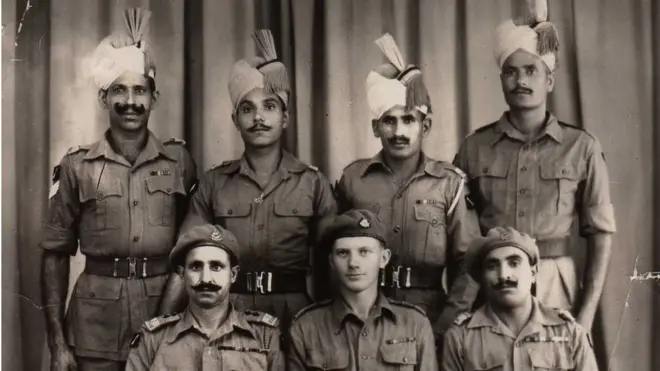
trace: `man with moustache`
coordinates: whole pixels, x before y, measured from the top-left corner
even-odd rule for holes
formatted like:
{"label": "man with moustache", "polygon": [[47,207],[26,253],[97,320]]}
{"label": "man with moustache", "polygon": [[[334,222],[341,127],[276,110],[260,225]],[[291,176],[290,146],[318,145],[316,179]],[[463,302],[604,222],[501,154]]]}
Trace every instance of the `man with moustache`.
{"label": "man with moustache", "polygon": [[229,231],[217,226],[207,224],[194,227],[181,236],[170,255],[170,265],[180,268],[189,301],[184,313],[157,317],[145,322],[140,333],[132,340],[126,371],[169,370],[233,370],[276,371],[285,370],[285,359],[280,350],[280,333],[277,319],[269,314],[253,311],[242,312],[235,309],[229,301],[229,289],[236,281],[239,271],[239,262],[235,253],[239,248],[236,237]]}
{"label": "man with moustache", "polygon": [[[442,332],[460,312],[470,310],[477,291],[476,285],[468,279],[462,261],[469,242],[480,235],[476,214],[467,208],[464,192],[464,173],[453,165],[427,157],[422,150],[422,142],[431,130],[431,102],[419,68],[405,63],[392,37],[387,33],[376,42],[390,62],[373,69],[366,81],[367,98],[372,116],[373,133],[382,143],[383,150],[372,158],[357,160],[345,168],[336,188],[339,211],[355,208],[369,209],[388,224],[387,243],[393,254],[392,263],[385,269],[382,283],[391,297],[418,305],[425,310],[434,326],[434,330],[439,341]],[[443,269],[449,281],[443,284]]]}
{"label": "man with moustache", "polygon": [[365,210],[351,210],[335,218],[324,233],[322,245],[328,257],[330,267],[339,282],[338,289],[333,299],[309,306],[296,315],[290,329],[291,344],[287,353],[287,366],[289,371],[314,370],[396,370],[434,371],[438,368],[433,334],[429,320],[421,309],[413,305],[387,298],[379,292],[379,270],[387,266],[391,254],[387,246],[387,226],[372,212]]}
{"label": "man with moustache", "polygon": [[445,336],[441,369],[445,371],[492,370],[530,371],[535,370],[566,370],[597,371],[597,365],[588,333],[567,311],[546,306],[531,294],[531,288],[538,275],[539,250],[532,238],[511,228],[495,227],[488,232],[487,236],[475,242],[466,255],[467,268],[474,279],[481,283],[487,297],[487,302],[473,314],[465,313],[458,317]]}
{"label": "man with moustache", "polygon": [[[156,106],[159,94],[155,84],[155,66],[147,45],[141,37],[150,13],[132,9],[126,12],[128,34],[115,34],[103,39],[90,60],[100,103],[108,112],[110,127],[101,141],[71,149],[55,169],[48,213],[40,246],[44,250],[42,262],[42,291],[51,359],[51,370],[123,370],[131,338],[145,320],[156,315],[160,297],[168,277],[168,255],[176,240],[177,228],[185,214],[186,196],[196,182],[196,168],[182,141],[174,139],[161,143],[148,128],[150,113]],[[64,311],[68,285],[70,256],[76,253],[78,246],[86,258],[85,270],[78,278],[65,319]]]}
{"label": "man with moustache", "polygon": [[[608,173],[605,160],[599,141],[587,131],[559,121],[547,109],[548,94],[554,90],[558,47],[558,36],[555,27],[547,21],[547,3],[538,0],[529,2],[531,15],[504,22],[496,29],[494,54],[501,71],[502,88],[509,110],[496,122],[481,128],[465,139],[453,163],[468,173],[470,193],[479,215],[482,233],[495,226],[511,226],[535,238],[538,244],[541,258],[536,285],[536,297],[547,305],[573,310],[579,323],[590,331],[604,285],[611,254],[611,238],[616,229],[613,208],[610,198]],[[578,214],[580,235],[588,241],[585,275],[579,280],[571,253],[570,233],[575,214]]]}
{"label": "man with moustache", "polygon": [[[200,181],[198,189],[191,199],[190,209],[182,230],[201,223],[215,223],[231,231],[238,238],[240,249],[236,252],[242,263],[242,268],[232,289],[232,300],[238,309],[253,309],[267,312],[279,318],[283,329],[287,328],[290,318],[298,311],[310,303],[307,287],[307,277],[310,264],[309,251],[316,241],[322,218],[335,213],[336,207],[330,183],[315,167],[304,163],[282,148],[281,137],[289,119],[288,102],[290,91],[286,68],[277,58],[272,35],[269,30],[260,30],[253,35],[262,56],[237,62],[233,67],[230,78],[229,91],[233,107],[232,119],[244,142],[245,150],[241,159],[228,161],[208,171]],[[167,304],[180,301],[182,291],[173,286]]]}

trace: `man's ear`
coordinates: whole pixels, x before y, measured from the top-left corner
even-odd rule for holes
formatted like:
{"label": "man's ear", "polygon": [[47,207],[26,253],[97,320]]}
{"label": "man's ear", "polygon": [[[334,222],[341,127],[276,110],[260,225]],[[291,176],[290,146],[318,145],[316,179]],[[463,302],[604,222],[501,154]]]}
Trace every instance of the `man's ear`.
{"label": "man's ear", "polygon": [[282,120],[283,124],[282,127],[283,129],[287,128],[288,124],[289,114],[289,112],[286,108],[283,112],[283,116]]}
{"label": "man's ear", "polygon": [[374,118],[371,122],[372,128],[373,133],[376,138],[380,138],[380,135],[378,129],[379,124],[379,120],[375,119]]}
{"label": "man's ear", "polygon": [[236,282],[237,278],[240,268],[237,264],[236,266],[232,267],[231,270],[231,282],[232,284]]}
{"label": "man's ear", "polygon": [[554,71],[550,71],[548,67],[548,71],[547,82],[548,83],[547,90],[549,93],[553,91],[554,89],[556,79],[556,75]]}
{"label": "man's ear", "polygon": [[99,89],[98,92],[98,99],[99,103],[104,109],[108,109],[107,96],[107,90]]}
{"label": "man's ear", "polygon": [[381,269],[384,269],[387,265],[389,262],[391,258],[391,250],[387,248],[382,248],[381,255],[381,260],[379,265]]}
{"label": "man's ear", "polygon": [[536,283],[536,279],[538,272],[538,263],[531,267],[532,271],[532,282],[535,283]]}
{"label": "man's ear", "polygon": [[152,93],[152,101],[151,108],[149,109],[153,110],[156,108],[157,108],[159,100],[160,94],[161,93],[157,90]]}
{"label": "man's ear", "polygon": [[428,136],[431,130],[432,126],[432,118],[431,120],[430,116],[426,116],[422,121],[422,135],[425,139]]}
{"label": "man's ear", "polygon": [[231,117],[232,121],[234,124],[236,128],[240,130],[239,126],[237,122],[237,109],[234,109],[232,112]]}

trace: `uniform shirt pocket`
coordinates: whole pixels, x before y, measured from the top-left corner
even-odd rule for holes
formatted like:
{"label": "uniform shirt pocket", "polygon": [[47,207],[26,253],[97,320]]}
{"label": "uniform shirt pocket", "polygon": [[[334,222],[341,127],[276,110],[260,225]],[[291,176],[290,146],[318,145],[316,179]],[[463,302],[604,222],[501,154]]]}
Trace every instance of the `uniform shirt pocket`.
{"label": "uniform shirt pocket", "polygon": [[552,345],[552,348],[549,347],[544,349],[533,349],[529,350],[529,355],[533,370],[546,371],[551,371],[574,370],[576,366],[574,359],[570,355],[568,347],[555,345]]}
{"label": "uniform shirt pocket", "polygon": [[250,223],[252,223],[250,216],[252,212],[252,204],[249,202],[239,202],[233,201],[221,200],[215,203],[214,208],[214,223],[232,231],[238,240],[239,242],[246,241],[250,241]]}
{"label": "uniform shirt pocket", "polygon": [[470,172],[477,183],[479,195],[476,195],[476,202],[485,206],[491,206],[498,215],[507,211],[508,182],[507,178],[509,169],[509,162],[499,159],[494,160],[490,159],[480,159],[474,165]]}
{"label": "uniform shirt pocket", "polygon": [[116,352],[120,350],[120,334],[122,314],[122,307],[120,297],[122,284],[121,280],[110,278],[87,275],[83,274],[76,284],[71,302],[71,307],[69,321],[71,323],[74,340],[73,345],[77,348],[95,351]]}
{"label": "uniform shirt pocket", "polygon": [[174,224],[176,213],[176,196],[185,196],[186,192],[181,178],[173,175],[168,176],[154,176],[145,179],[147,191],[149,224],[153,225],[170,226]]}
{"label": "uniform shirt pocket", "polygon": [[465,360],[465,371],[500,371],[504,370],[505,362],[507,361],[504,355],[500,354],[494,354],[490,353],[482,354],[478,354],[476,358],[470,357],[469,350]]}
{"label": "uniform shirt pocket", "polygon": [[298,199],[290,198],[274,201],[274,217],[268,221],[268,239],[271,241],[283,241],[288,240],[292,237],[294,238],[308,235],[309,231],[309,223],[314,213],[313,203],[311,199],[306,197],[301,197]]}
{"label": "uniform shirt pocket", "polygon": [[[445,265],[446,255],[446,219],[445,210],[442,205],[432,204],[414,204],[413,209],[415,222],[409,234],[411,241],[412,251],[416,251],[415,256],[423,251],[423,256],[416,256],[416,260],[441,265]],[[419,249],[423,246],[423,250]]]}
{"label": "uniform shirt pocket", "polygon": [[243,351],[241,351],[226,349],[219,350],[219,354],[221,359],[221,366],[217,370],[230,371],[266,371],[268,366],[267,363],[267,350],[263,349],[257,352],[256,348]]}
{"label": "uniform shirt pocket", "polygon": [[160,299],[162,295],[164,287],[168,277],[167,275],[161,275],[159,276],[146,278],[143,280],[147,297],[147,313],[148,317],[143,320],[145,321],[156,316]]}
{"label": "uniform shirt pocket", "polygon": [[84,212],[82,224],[84,229],[95,231],[121,228],[121,223],[124,219],[122,205],[123,193],[121,180],[116,178],[107,179],[107,178],[95,184],[85,183],[80,187],[79,194],[79,199]]}
{"label": "uniform shirt pocket", "polygon": [[312,349],[306,351],[305,365],[308,370],[343,370],[347,369],[349,364],[347,352],[327,349],[325,350],[310,350]]}
{"label": "uniform shirt pocket", "polygon": [[385,344],[381,345],[380,350],[383,361],[390,369],[401,370],[414,370],[416,364],[418,363],[417,358],[417,345],[416,341],[407,342],[392,344]]}
{"label": "uniform shirt pocket", "polygon": [[542,180],[540,186],[538,198],[541,205],[545,205],[549,210],[549,215],[564,214],[572,214],[575,204],[575,196],[580,179],[577,165],[564,163],[548,163],[541,166],[540,176]]}

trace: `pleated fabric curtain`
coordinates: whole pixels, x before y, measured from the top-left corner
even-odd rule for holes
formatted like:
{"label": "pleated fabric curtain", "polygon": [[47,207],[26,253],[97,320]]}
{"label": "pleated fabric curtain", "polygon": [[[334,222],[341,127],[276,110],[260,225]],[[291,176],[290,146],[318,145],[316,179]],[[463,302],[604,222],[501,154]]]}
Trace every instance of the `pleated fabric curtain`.
{"label": "pleated fabric curtain", "polygon": [[[421,65],[433,103],[433,130],[424,145],[427,155],[450,162],[463,137],[477,128],[496,120],[506,108],[492,54],[491,34],[498,23],[520,12],[524,0],[93,0],[3,0],[3,93],[2,156],[3,365],[8,369],[39,370],[45,335],[39,284],[40,251],[38,247],[40,225],[46,210],[51,171],[70,147],[98,140],[107,126],[107,114],[98,106],[96,88],[82,75],[81,61],[108,34],[123,27],[122,10],[136,5],[152,10],[149,38],[157,62],[157,85],[162,95],[149,127],[161,138],[184,138],[200,168],[205,169],[240,155],[243,144],[231,121],[227,85],[230,66],[237,60],[256,53],[250,35],[256,28],[272,28],[282,60],[288,66],[294,89],[291,126],[286,130],[286,148],[319,168],[335,181],[345,166],[357,158],[371,156],[381,147],[371,133],[364,82],[370,69],[384,60],[373,41],[386,31],[393,35],[410,63]],[[600,362],[613,370],[660,370],[660,334],[660,322],[652,314],[660,308],[657,282],[630,280],[632,273],[650,271],[660,263],[660,254],[654,252],[660,233],[654,232],[659,216],[658,177],[660,160],[654,146],[660,121],[660,3],[654,0],[551,0],[549,6],[550,20],[558,26],[562,48],[556,86],[549,106],[561,120],[584,127],[599,138],[606,153],[618,226],[614,241],[614,254],[594,334]],[[72,277],[82,269],[84,259],[77,255],[72,264]]]}

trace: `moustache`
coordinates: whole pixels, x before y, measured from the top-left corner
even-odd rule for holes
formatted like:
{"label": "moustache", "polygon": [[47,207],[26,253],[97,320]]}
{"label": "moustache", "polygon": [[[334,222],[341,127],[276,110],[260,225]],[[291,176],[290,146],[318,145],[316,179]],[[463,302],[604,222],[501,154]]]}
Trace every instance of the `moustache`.
{"label": "moustache", "polygon": [[140,115],[144,113],[146,109],[143,105],[129,104],[125,104],[115,103],[113,106],[114,110],[119,114],[124,114],[130,111],[133,113]]}
{"label": "moustache", "polygon": [[492,286],[495,290],[500,290],[508,288],[517,288],[517,281],[512,280],[508,279],[503,279],[505,280],[500,280],[499,282]]}
{"label": "moustache", "polygon": [[211,283],[201,283],[201,284],[194,286],[193,285],[193,290],[199,292],[212,292],[219,291],[222,287]]}
{"label": "moustache", "polygon": [[262,123],[258,123],[247,129],[248,132],[264,131],[268,131],[271,130],[271,127],[262,124]]}
{"label": "moustache", "polygon": [[525,87],[519,86],[517,87],[511,91],[512,93],[517,94],[531,94],[534,92],[530,89]]}
{"label": "moustache", "polygon": [[396,136],[389,138],[388,141],[391,145],[398,144],[408,144],[410,143],[410,139],[405,137],[399,136]]}

